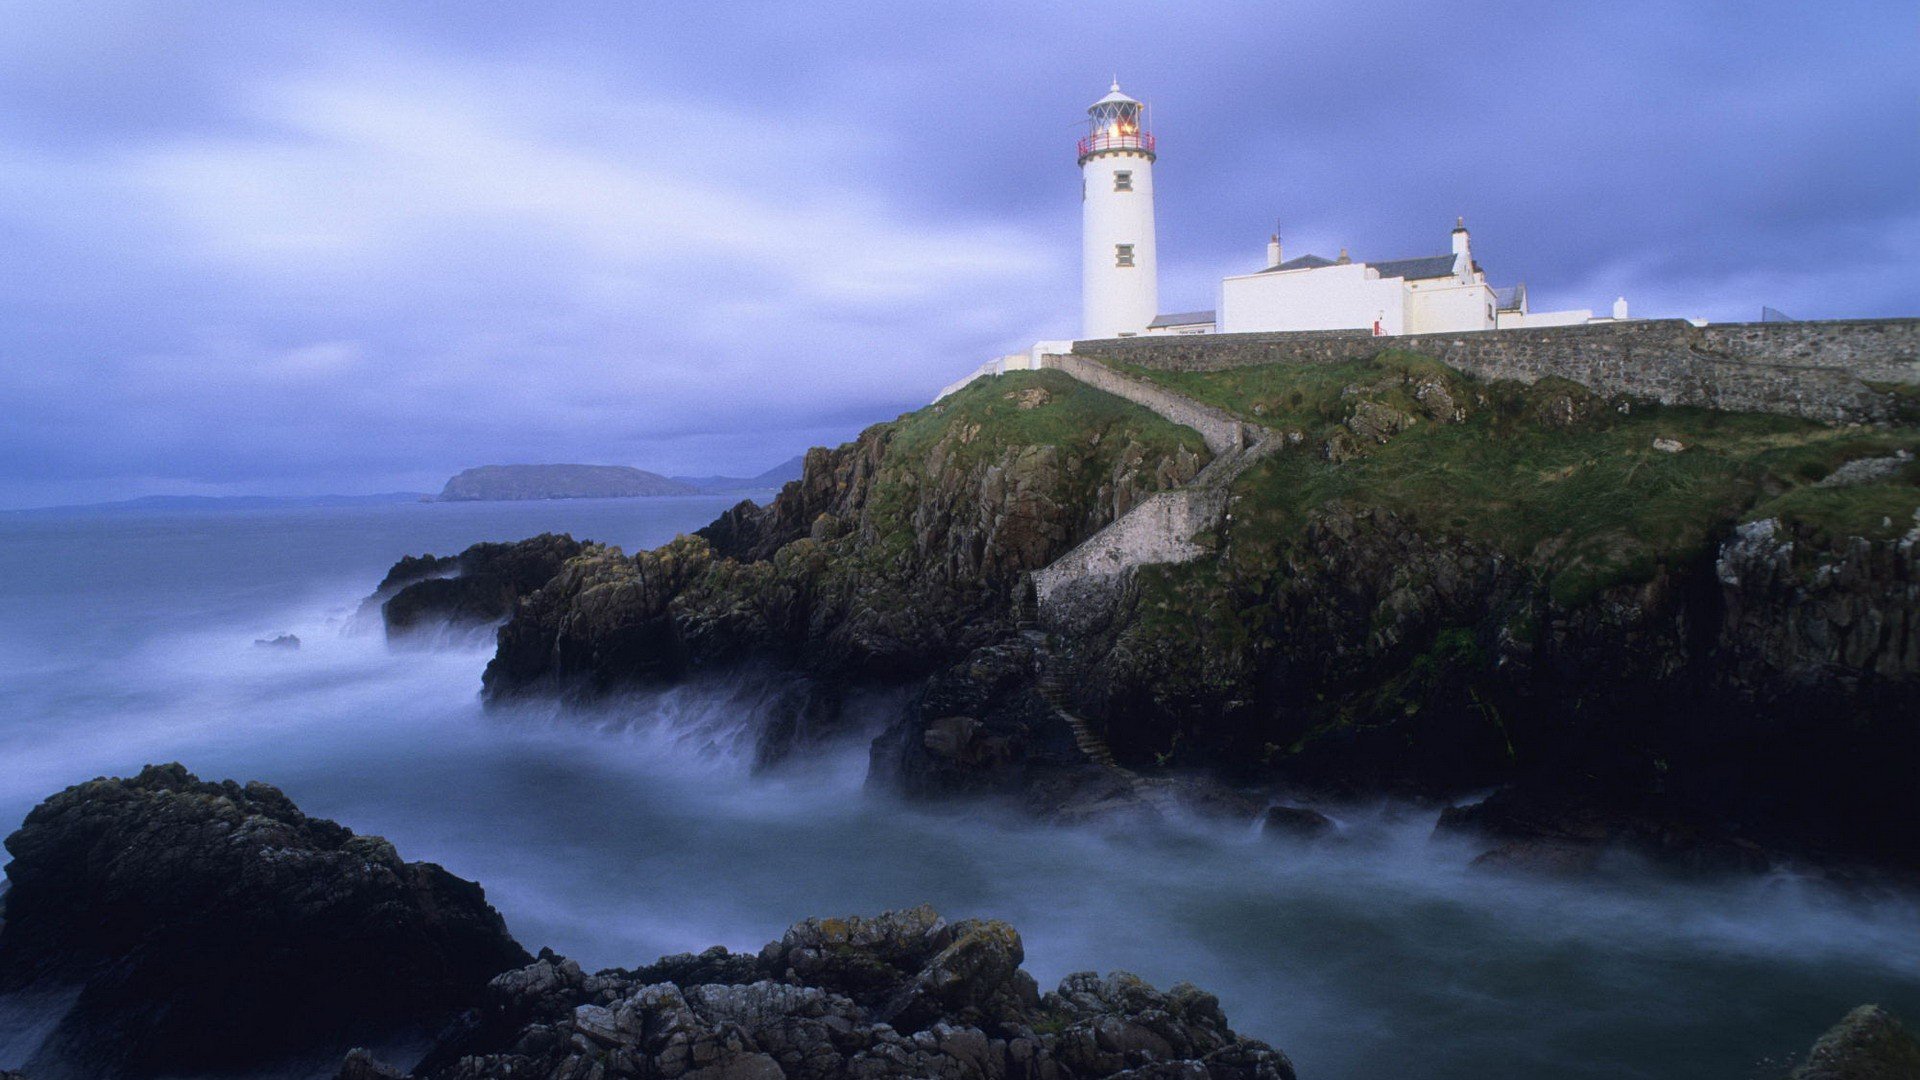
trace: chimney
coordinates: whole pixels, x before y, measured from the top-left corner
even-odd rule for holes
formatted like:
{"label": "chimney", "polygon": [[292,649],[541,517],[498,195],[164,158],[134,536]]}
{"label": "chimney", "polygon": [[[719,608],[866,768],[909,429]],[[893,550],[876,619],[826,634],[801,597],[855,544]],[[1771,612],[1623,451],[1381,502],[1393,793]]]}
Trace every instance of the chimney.
{"label": "chimney", "polygon": [[1271,236],[1267,246],[1267,268],[1274,268],[1279,266],[1283,260],[1282,253],[1282,247],[1279,235],[1276,233]]}
{"label": "chimney", "polygon": [[1351,263],[1347,248],[1342,247],[1335,263],[1339,265],[1346,265]]}
{"label": "chimney", "polygon": [[1629,318],[1627,302],[1623,296],[1616,299],[1612,307],[1612,319],[1619,321],[1624,321]]}
{"label": "chimney", "polygon": [[1464,225],[1464,217],[1457,217],[1456,225],[1451,234],[1452,250],[1456,256],[1467,256],[1467,263],[1463,270],[1471,269],[1470,238],[1468,231]]}

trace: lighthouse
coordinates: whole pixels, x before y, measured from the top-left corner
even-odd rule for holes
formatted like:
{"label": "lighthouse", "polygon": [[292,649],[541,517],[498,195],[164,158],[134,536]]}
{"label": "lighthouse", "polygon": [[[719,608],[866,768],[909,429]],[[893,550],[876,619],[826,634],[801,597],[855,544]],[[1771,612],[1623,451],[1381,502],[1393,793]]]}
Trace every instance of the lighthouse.
{"label": "lighthouse", "polygon": [[1107,95],[1089,107],[1089,130],[1077,145],[1083,185],[1083,336],[1092,339],[1142,333],[1156,317],[1158,305],[1152,166],[1155,160],[1155,137],[1146,129],[1144,104],[1122,92],[1116,80]]}

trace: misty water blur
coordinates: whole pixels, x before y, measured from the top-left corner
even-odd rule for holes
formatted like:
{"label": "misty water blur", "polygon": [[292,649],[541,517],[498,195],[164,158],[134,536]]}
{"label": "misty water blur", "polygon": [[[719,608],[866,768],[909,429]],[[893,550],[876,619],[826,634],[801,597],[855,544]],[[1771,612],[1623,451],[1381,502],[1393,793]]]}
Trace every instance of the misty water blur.
{"label": "misty water blur", "polygon": [[[206,778],[262,779],[282,787],[304,810],[392,840],[406,858],[432,860],[482,884],[525,946],[549,945],[593,968],[717,945],[754,949],[804,915],[860,913],[930,902],[947,915],[1004,917],[1024,933],[1029,969],[1047,986],[1072,970],[1128,968],[1163,986],[1185,978],[1219,994],[1236,1028],[1288,1050],[1304,1077],[1751,1077],[1759,1061],[1800,1050],[1849,1007],[1869,1000],[1920,1017],[1920,914],[1909,900],[1848,897],[1786,877],[1692,885],[1628,877],[1595,885],[1523,881],[1468,871],[1469,849],[1430,839],[1433,813],[1379,806],[1339,808],[1340,842],[1298,846],[1263,841],[1246,828],[1182,821],[1151,830],[1041,827],[976,809],[922,811],[865,790],[866,743],[857,737],[766,774],[749,769],[752,724],[766,688],[739,681],[696,684],[580,712],[546,706],[482,711],[476,691],[491,644],[483,634],[397,651],[354,615],[359,601],[398,556],[553,530],[642,548],[710,520],[730,498],[675,498],[514,504],[440,504],[171,513],[131,511],[0,515],[0,819],[9,829],[42,797],[72,782],[176,759]],[[18,1063],[33,1035],[0,1033],[0,1066]],[[298,650],[254,646],[282,632],[300,637]]]}

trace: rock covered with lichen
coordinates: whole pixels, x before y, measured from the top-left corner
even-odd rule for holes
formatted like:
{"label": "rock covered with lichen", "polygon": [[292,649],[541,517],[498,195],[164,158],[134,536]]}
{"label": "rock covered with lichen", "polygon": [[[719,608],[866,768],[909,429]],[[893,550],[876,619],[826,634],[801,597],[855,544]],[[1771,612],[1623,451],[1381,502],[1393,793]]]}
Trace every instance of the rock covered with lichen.
{"label": "rock covered with lichen", "polygon": [[1910,1080],[1920,1076],[1920,1041],[1893,1016],[1881,1007],[1869,1004],[1856,1007],[1825,1033],[1813,1046],[1807,1058],[1791,1075],[1791,1080]]}
{"label": "rock covered with lichen", "polygon": [[[752,956],[715,951],[665,958],[648,968],[591,973],[552,953],[493,980],[485,1007],[467,1026],[443,1039],[410,1075],[421,1080],[504,1078],[654,1077],[711,1080],[828,1080],[832,1078],[1006,1078],[1189,1077],[1222,1080],[1291,1080],[1295,1073],[1283,1053],[1233,1033],[1213,996],[1184,983],[1163,992],[1126,973],[1069,975],[1054,992],[1042,993],[1024,970],[1021,937],[1007,924],[990,920],[948,921],[925,907],[873,917],[807,919]],[[343,1066],[342,1080],[399,1075],[360,1053]]]}

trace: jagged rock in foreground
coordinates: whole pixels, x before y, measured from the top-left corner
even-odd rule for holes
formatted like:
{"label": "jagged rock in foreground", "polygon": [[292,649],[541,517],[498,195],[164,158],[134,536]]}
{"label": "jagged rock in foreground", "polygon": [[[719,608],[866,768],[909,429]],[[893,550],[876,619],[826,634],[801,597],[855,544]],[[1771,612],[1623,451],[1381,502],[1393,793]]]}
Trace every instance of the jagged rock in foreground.
{"label": "jagged rock in foreground", "polygon": [[[650,1077],[708,1080],[827,1080],[831,1078],[1187,1078],[1223,1080],[1292,1080],[1295,1074],[1285,1054],[1232,1033],[1214,997],[1183,982],[1164,993],[1125,973],[1071,975],[1045,996],[1023,970],[1020,936],[1004,922],[975,920],[948,923],[927,907],[868,918],[808,919],[753,956],[717,950],[668,958],[641,970],[586,973],[574,962],[551,955],[492,980],[485,1009],[464,1029],[445,1038],[411,1074],[423,1080]],[[341,1080],[367,1080],[400,1075],[357,1053],[342,1067]]]}
{"label": "jagged rock in foreground", "polygon": [[1920,1042],[1894,1017],[1877,1005],[1862,1005],[1853,1010],[1815,1043],[1805,1063],[1792,1073],[1791,1080],[1913,1080],[1920,1075]]}
{"label": "jagged rock in foreground", "polygon": [[337,1054],[355,1042],[428,1034],[479,999],[489,979],[528,960],[478,886],[427,862],[404,863],[389,842],[302,814],[280,790],[260,783],[206,783],[176,764],[148,767],[132,779],[98,779],[69,788],[42,802],[7,840],[9,888],[0,940],[0,993],[81,987],[73,1007],[27,1066],[30,1075],[149,1076],[248,1068],[307,1053]]}
{"label": "jagged rock in foreground", "polygon": [[508,617],[518,600],[553,578],[567,561],[580,554],[588,545],[563,534],[544,534],[514,543],[477,543],[455,556],[408,556],[393,566],[367,603],[378,604],[388,638],[399,638],[444,624],[459,626],[485,625]]}
{"label": "jagged rock in foreground", "polygon": [[[44,801],[10,838],[6,922],[0,929],[0,994],[80,988],[76,1003],[26,1066],[31,1076],[138,1077],[307,1068],[358,1043],[437,1040],[411,1075],[424,1079],[623,1077],[675,1078],[1000,1077],[1071,1080],[1110,1076],[1293,1080],[1285,1055],[1231,1032],[1215,998],[1185,983],[1162,993],[1126,973],[1072,975],[1045,996],[1021,967],[1024,946],[1012,926],[989,920],[946,921],[926,907],[871,918],[807,919],[754,955],[718,949],[590,975],[549,951],[533,961],[508,935],[479,887],[428,863],[403,863],[389,843],[301,813],[279,790],[262,784],[204,783],[176,764],[74,786]],[[355,1049],[338,1070],[347,1080],[382,1080],[404,1074]]]}

